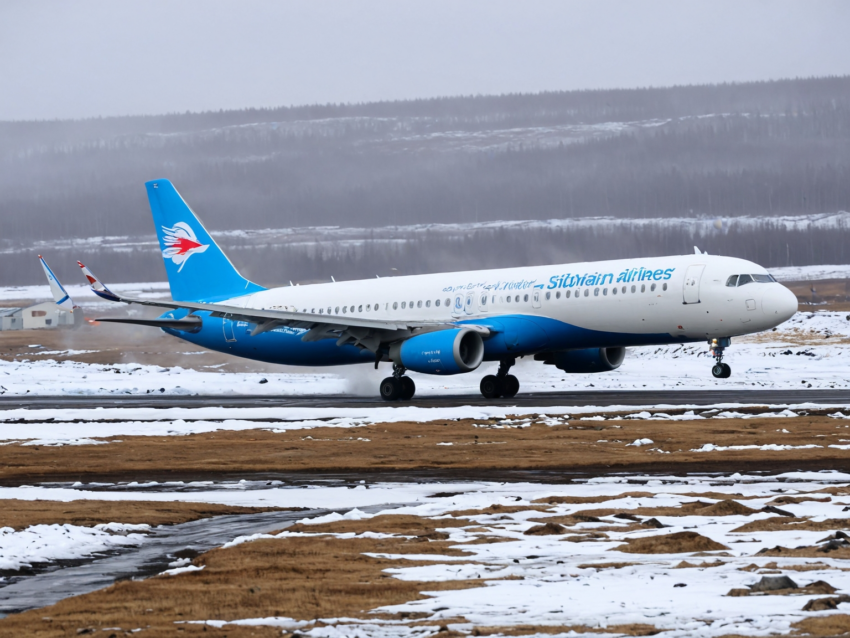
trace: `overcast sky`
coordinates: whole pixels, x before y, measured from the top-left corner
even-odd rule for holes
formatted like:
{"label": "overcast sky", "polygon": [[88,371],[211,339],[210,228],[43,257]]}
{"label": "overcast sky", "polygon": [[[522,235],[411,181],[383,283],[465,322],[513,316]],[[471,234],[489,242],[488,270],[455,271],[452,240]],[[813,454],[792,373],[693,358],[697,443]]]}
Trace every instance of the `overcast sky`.
{"label": "overcast sky", "polygon": [[208,110],[333,102],[353,102],[451,95],[735,81],[850,73],[850,2],[843,0],[645,0],[519,0],[511,2],[500,0],[361,0],[288,2],[280,0],[0,0],[0,119],[70,118]]}

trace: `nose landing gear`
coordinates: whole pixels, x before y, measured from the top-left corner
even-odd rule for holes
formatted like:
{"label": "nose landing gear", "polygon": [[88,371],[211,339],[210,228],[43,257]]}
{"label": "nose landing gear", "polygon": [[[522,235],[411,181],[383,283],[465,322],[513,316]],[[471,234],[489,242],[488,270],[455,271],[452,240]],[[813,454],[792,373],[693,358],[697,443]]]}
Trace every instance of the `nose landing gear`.
{"label": "nose landing gear", "polygon": [[385,400],[389,401],[402,400],[406,401],[412,399],[415,394],[415,383],[410,377],[404,376],[406,369],[402,366],[394,364],[393,369],[393,376],[385,378],[379,386],[381,397]]}
{"label": "nose landing gear", "polygon": [[518,393],[520,386],[518,379],[514,376],[507,373],[515,363],[515,359],[501,360],[497,375],[488,375],[483,378],[480,385],[481,394],[488,399],[501,397],[510,398],[514,396]]}
{"label": "nose landing gear", "polygon": [[710,353],[714,358],[716,362],[712,369],[712,375],[716,378],[729,378],[731,375],[731,367],[727,364],[722,362],[724,351],[731,343],[731,338],[715,338],[710,341]]}

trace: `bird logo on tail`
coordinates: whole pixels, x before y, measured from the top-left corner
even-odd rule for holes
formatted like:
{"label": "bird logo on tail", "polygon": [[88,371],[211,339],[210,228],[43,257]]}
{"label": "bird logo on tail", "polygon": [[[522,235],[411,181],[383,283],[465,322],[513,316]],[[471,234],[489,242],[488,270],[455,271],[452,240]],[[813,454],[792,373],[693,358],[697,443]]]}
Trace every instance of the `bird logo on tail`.
{"label": "bird logo on tail", "polygon": [[205,252],[210,245],[204,245],[200,243],[191,227],[186,222],[178,222],[171,228],[163,226],[163,237],[162,242],[165,247],[162,252],[164,258],[170,258],[174,264],[179,266],[178,272],[180,272],[188,259],[194,254]]}

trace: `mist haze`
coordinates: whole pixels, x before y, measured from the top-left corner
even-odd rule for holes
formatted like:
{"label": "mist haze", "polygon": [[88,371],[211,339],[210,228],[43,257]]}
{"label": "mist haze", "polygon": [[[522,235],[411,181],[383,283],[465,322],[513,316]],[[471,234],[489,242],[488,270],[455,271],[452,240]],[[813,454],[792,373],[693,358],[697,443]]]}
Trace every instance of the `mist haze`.
{"label": "mist haze", "polygon": [[145,180],[169,177],[245,274],[265,285],[308,281],[680,253],[699,248],[778,266],[847,262],[850,201],[850,62],[845,33],[850,8],[839,2],[687,2],[251,3],[38,3],[8,2],[0,11],[0,196],[0,284],[39,283],[33,255],[44,251],[61,277],[74,278],[73,260],[87,258],[108,281],[164,280],[143,186]]}

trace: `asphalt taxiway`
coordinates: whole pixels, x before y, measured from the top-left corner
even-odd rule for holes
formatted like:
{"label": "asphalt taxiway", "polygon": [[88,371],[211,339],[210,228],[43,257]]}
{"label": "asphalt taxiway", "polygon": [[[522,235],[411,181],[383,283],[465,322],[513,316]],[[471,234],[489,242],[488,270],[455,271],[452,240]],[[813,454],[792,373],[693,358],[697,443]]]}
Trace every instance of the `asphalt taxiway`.
{"label": "asphalt taxiway", "polygon": [[706,405],[736,403],[774,405],[811,403],[822,405],[850,405],[850,389],[748,390],[719,390],[579,391],[537,393],[522,393],[510,399],[486,399],[478,394],[416,397],[408,402],[386,402],[377,397],[338,396],[208,395],[142,395],[0,396],[0,409],[28,408],[33,409],[94,408],[98,407],[153,408],[181,407],[186,408],[211,407],[243,408],[260,407],[366,408],[411,405],[425,408],[496,405],[515,406],[524,408],[562,406],[599,406]]}

